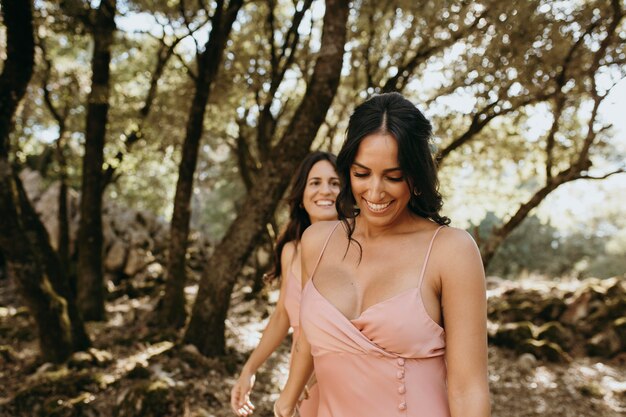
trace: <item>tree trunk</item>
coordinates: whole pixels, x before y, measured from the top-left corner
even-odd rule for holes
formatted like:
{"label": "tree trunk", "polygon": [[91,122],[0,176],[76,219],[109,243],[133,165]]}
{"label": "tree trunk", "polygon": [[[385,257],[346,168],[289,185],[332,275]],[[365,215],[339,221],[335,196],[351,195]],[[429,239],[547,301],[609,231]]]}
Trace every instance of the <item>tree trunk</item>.
{"label": "tree trunk", "polygon": [[205,355],[213,356],[225,354],[225,321],[230,302],[230,298],[237,274],[262,234],[288,184],[290,178],[298,163],[307,153],[333,99],[339,83],[346,33],[346,26],[349,6],[347,0],[327,0],[320,51],[307,91],[283,137],[273,151],[274,156],[261,170],[255,187],[250,190],[235,219],[224,238],[207,264],[202,279],[190,322],[184,338],[185,342],[193,344]]}
{"label": "tree trunk", "polygon": [[13,118],[18,105],[24,95],[33,71],[34,59],[34,46],[32,2],[28,0],[2,0],[0,10],[3,16],[3,22],[6,29],[6,58],[0,78],[0,157],[8,160],[9,150],[9,135],[13,127]]}
{"label": "tree trunk", "polygon": [[105,316],[104,302],[105,298],[105,289],[103,279],[103,243],[102,220],[102,175],[103,157],[108,109],[111,50],[115,28],[116,0],[102,0],[96,14],[95,20],[92,26],[94,43],[94,51],[92,61],[92,83],[87,112],[86,135],[81,191],[79,232],[78,237],[78,260],[77,283],[78,304],[85,320],[104,320]]}
{"label": "tree trunk", "polygon": [[23,231],[28,240],[38,264],[43,267],[44,272],[56,293],[65,299],[71,327],[73,351],[83,350],[89,347],[91,343],[85,329],[84,324],[76,303],[76,298],[70,286],[69,278],[59,257],[50,244],[50,239],[47,231],[31,204],[17,174],[14,180],[15,188],[19,203],[20,215]]}
{"label": "tree trunk", "polygon": [[193,181],[203,129],[205,112],[212,85],[216,79],[228,38],[238,12],[244,0],[231,0],[228,7],[224,10],[223,2],[219,2],[212,19],[212,30],[203,52],[198,55],[198,76],[195,83],[195,90],[187,124],[174,201],[174,208],[170,228],[170,234],[169,257],[165,292],[158,309],[158,320],[164,325],[172,327],[182,327],[186,320],[186,315],[184,289],[186,281],[186,273],[185,269],[190,217],[190,204],[193,187]]}
{"label": "tree trunk", "polygon": [[[67,164],[64,154],[63,147],[63,139],[64,129],[62,129],[57,143],[57,159],[59,166],[59,194],[58,221],[59,233],[57,243],[57,251],[62,270],[65,276],[69,278],[70,266],[70,244],[69,221],[68,207]],[[76,296],[76,288],[72,288],[73,295]]]}
{"label": "tree trunk", "polygon": [[17,202],[19,198],[15,181],[16,176],[6,158],[0,158],[0,215],[3,220],[0,224],[0,246],[8,259],[7,268],[9,276],[16,280],[21,294],[35,320],[38,331],[40,349],[44,360],[54,362],[62,362],[74,351],[72,339],[72,331],[66,302],[53,288],[47,275],[33,249],[25,226],[21,220]]}
{"label": "tree trunk", "polygon": [[34,318],[38,328],[40,348],[44,359],[49,361],[62,362],[73,352],[71,328],[68,317],[65,300],[54,291],[47,276],[35,254],[29,238],[28,222],[23,221],[17,180],[9,161],[9,135],[13,126],[13,118],[17,107],[24,95],[33,70],[34,62],[34,46],[32,4],[29,0],[2,0],[0,4],[6,31],[7,56],[0,79],[0,219],[0,247],[6,259],[8,273],[15,279],[29,309]]}

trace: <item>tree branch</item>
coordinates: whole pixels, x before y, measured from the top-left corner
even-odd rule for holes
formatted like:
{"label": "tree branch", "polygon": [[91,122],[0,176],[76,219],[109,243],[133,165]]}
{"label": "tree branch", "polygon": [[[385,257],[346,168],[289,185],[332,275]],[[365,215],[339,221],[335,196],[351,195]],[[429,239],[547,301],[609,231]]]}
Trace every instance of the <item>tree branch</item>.
{"label": "tree branch", "polygon": [[579,177],[580,179],[595,180],[603,180],[617,174],[626,173],[626,169],[622,168],[619,169],[600,176],[582,175]]}
{"label": "tree branch", "polygon": [[422,44],[420,48],[416,51],[415,55],[402,65],[398,67],[397,73],[386,81],[382,88],[382,92],[402,91],[418,66],[424,62],[430,57],[453,45],[461,39],[473,31],[477,26],[482,16],[487,13],[486,9],[482,14],[476,16],[473,22],[453,32],[449,38],[436,45],[432,45]]}

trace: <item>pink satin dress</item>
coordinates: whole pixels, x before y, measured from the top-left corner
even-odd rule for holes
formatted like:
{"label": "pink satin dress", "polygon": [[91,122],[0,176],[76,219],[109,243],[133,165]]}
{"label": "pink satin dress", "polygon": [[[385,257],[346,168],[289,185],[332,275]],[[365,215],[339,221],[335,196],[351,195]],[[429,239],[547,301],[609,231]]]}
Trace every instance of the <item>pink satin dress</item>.
{"label": "pink satin dress", "polygon": [[370,307],[354,320],[349,320],[316,289],[314,275],[334,228],[325,243],[309,280],[302,293],[301,310],[301,325],[310,343],[319,390],[319,404],[317,417],[450,417],[447,395],[444,329],[429,317],[424,306],[421,295],[421,285],[434,240],[441,227],[435,231],[430,242],[418,280],[418,285]]}
{"label": "pink satin dress", "polygon": [[[284,303],[289,319],[290,325],[293,329],[291,354],[293,354],[295,343],[300,333],[300,313],[301,289],[302,285],[300,280],[290,269],[287,275],[287,281],[285,291],[285,299]],[[308,383],[307,388],[308,398],[303,398],[298,407],[298,412],[301,417],[316,417],[319,400],[319,393],[317,383]]]}

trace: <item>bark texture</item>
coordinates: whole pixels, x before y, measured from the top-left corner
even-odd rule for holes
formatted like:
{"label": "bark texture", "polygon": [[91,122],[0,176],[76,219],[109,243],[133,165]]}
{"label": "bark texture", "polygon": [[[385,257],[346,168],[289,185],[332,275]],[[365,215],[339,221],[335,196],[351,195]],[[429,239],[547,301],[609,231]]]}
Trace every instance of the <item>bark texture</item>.
{"label": "bark texture", "polygon": [[292,174],[300,160],[308,153],[311,144],[326,115],[338,87],[343,58],[349,3],[344,0],[327,0],[320,51],[316,61],[313,74],[304,97],[283,137],[273,151],[273,158],[261,170],[255,187],[250,190],[236,218],[206,266],[188,328],[184,337],[185,342],[193,344],[204,354],[210,356],[225,354],[225,321],[237,272],[258,242],[266,224],[270,221],[277,204],[287,187]]}
{"label": "bark texture", "polygon": [[39,231],[30,223],[30,217],[24,211],[32,210],[29,201],[21,199],[22,191],[20,181],[9,162],[9,135],[13,126],[13,118],[18,105],[24,95],[33,71],[34,61],[34,45],[32,3],[28,0],[4,0],[0,2],[6,33],[7,55],[0,78],[0,219],[0,248],[6,258],[8,273],[17,283],[21,293],[37,325],[41,352],[44,360],[58,362],[65,360],[74,350],[70,320],[67,313],[67,302],[54,291],[40,260],[34,253],[31,236]]}
{"label": "bark texture", "polygon": [[32,3],[27,0],[3,0],[1,9],[4,26],[6,27],[6,58],[0,80],[0,157],[8,159],[9,151],[9,134],[13,127],[13,119],[18,105],[25,93],[29,81],[32,75],[34,62],[34,45]]}
{"label": "bark texture", "polygon": [[158,318],[163,325],[173,327],[180,327],[184,325],[187,317],[184,292],[186,280],[185,262],[188,242],[190,215],[190,204],[193,187],[193,181],[204,124],[204,116],[212,85],[216,79],[229,35],[243,0],[231,0],[226,8],[221,0],[218,3],[212,19],[212,30],[203,52],[198,55],[198,74],[195,80],[195,89],[186,129],[186,135],[183,146],[170,229],[169,259],[165,292],[159,307]]}
{"label": "bark texture", "polygon": [[0,246],[7,259],[7,268],[9,276],[16,280],[20,292],[34,319],[37,326],[40,349],[44,360],[54,362],[61,362],[68,358],[73,351],[72,333],[70,321],[67,310],[67,302],[53,288],[49,278],[34,252],[22,221],[19,205],[14,203],[19,199],[14,173],[6,158],[0,158],[0,215],[4,219],[0,224]]}
{"label": "bark texture", "polygon": [[102,0],[98,9],[91,27],[94,41],[94,51],[92,59],[92,85],[88,100],[85,151],[82,167],[83,173],[81,188],[80,217],[78,240],[77,286],[78,304],[85,320],[104,320],[105,316],[104,302],[105,298],[105,289],[103,279],[103,241],[102,222],[103,154],[109,105],[109,90],[111,51],[115,26],[116,0]]}

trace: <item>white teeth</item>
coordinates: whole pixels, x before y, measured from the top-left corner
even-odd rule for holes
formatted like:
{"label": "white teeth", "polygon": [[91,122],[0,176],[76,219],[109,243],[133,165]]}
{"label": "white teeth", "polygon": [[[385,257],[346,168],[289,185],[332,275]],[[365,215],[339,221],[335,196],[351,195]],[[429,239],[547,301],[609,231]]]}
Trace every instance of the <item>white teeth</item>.
{"label": "white teeth", "polygon": [[366,200],[366,202],[369,208],[373,211],[382,211],[388,207],[391,203],[391,201],[386,203],[380,204],[375,204],[370,202]]}
{"label": "white teeth", "polygon": [[326,207],[334,205],[334,201],[328,200],[319,200],[321,201],[316,201],[316,205],[320,206],[324,206]]}

